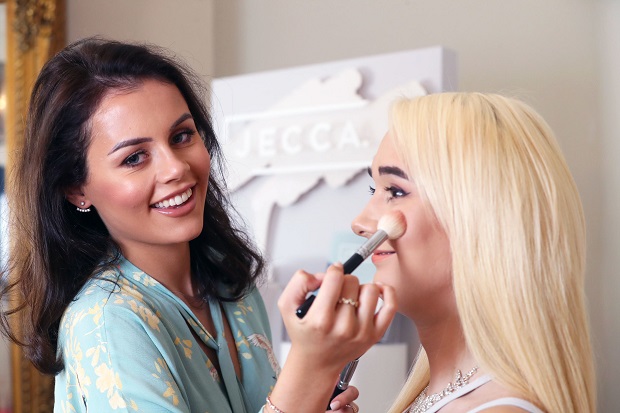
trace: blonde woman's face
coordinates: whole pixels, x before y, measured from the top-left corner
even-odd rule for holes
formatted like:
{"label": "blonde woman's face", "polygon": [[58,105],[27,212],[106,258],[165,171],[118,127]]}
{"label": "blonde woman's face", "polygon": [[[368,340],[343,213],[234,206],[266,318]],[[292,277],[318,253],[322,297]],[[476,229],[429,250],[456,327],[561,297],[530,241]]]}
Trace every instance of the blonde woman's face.
{"label": "blonde woman's face", "polygon": [[87,154],[88,176],[87,183],[82,188],[85,207],[94,206],[112,236],[120,245],[124,253],[134,256],[157,246],[176,246],[186,243],[199,235],[203,226],[203,216],[210,169],[210,156],[197,130],[184,98],[174,85],[152,80],[148,80],[134,90],[110,94],[104,98],[92,119],[92,138]]}
{"label": "blonde woman's face", "polygon": [[402,237],[393,241],[387,241],[376,250],[372,256],[372,261],[376,267],[375,280],[394,287],[398,298],[399,311],[412,319],[421,317],[423,312],[440,317],[440,307],[453,308],[454,297],[451,286],[450,250],[448,237],[441,227],[432,211],[420,196],[410,176],[393,143],[392,138],[388,132],[384,138],[375,156],[369,171],[375,184],[371,189],[372,196],[363,211],[352,223],[352,230],[359,235],[369,237],[376,231],[376,226],[380,217],[394,210],[402,212],[406,219],[407,229]]}

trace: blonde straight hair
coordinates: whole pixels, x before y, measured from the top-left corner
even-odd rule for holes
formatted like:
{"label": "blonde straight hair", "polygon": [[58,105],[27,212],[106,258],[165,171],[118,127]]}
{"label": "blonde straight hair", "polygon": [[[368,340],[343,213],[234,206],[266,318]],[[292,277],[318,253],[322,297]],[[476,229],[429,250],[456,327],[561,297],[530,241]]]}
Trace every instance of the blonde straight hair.
{"label": "blonde straight hair", "polygon": [[[586,240],[584,216],[577,188],[552,132],[544,120],[529,106],[517,100],[493,94],[467,93],[442,93],[395,102],[391,112],[391,133],[413,180],[449,236],[452,255],[453,283],[459,315],[468,348],[481,365],[493,375],[495,380],[520,394],[549,413],[596,412],[596,385],[584,289]],[[429,367],[425,350],[421,349],[407,381],[390,410],[394,413],[403,412],[429,381]]]}

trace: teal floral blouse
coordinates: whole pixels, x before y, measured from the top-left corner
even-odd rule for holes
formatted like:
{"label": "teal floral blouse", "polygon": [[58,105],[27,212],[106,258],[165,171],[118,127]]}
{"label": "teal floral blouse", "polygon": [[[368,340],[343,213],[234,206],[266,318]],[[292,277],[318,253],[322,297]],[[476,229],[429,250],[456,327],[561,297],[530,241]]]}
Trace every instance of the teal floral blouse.
{"label": "teal floral blouse", "polygon": [[[261,411],[267,394],[272,390],[279,372],[279,366],[272,350],[270,327],[262,299],[256,289],[240,301],[228,303],[210,300],[209,305],[217,333],[216,339],[208,333],[187,306],[164,286],[125,259],[114,269],[105,271],[89,280],[64,313],[59,329],[59,352],[66,368],[56,376],[54,412],[150,412],[248,413]],[[242,376],[237,378],[223,333],[222,316],[227,318],[235,339]],[[216,351],[222,373],[221,377],[194,337],[199,337],[206,345]]]}

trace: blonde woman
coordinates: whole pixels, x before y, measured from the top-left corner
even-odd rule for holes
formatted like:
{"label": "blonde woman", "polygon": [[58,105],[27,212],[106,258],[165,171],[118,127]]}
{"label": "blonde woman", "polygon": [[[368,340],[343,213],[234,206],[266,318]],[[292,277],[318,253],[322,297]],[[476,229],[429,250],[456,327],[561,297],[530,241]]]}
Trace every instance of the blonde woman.
{"label": "blonde woman", "polygon": [[375,183],[369,203],[353,223],[354,232],[367,237],[375,231],[378,217],[391,210],[401,210],[407,218],[407,232],[398,240],[384,244],[372,256],[377,269],[375,281],[395,287],[400,312],[415,322],[422,346],[407,382],[389,412],[516,412],[595,412],[595,377],[584,294],[585,241],[584,217],[578,192],[559,147],[549,127],[537,113],[522,102],[501,96],[475,93],[445,93],[396,102],[391,111],[391,127],[382,142],[369,171]]}

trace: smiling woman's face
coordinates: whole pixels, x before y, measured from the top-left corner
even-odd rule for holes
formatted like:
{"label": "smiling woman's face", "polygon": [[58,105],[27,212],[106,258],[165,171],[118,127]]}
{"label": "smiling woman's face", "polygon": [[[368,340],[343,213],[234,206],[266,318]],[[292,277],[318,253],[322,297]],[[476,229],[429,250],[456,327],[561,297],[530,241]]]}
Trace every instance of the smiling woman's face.
{"label": "smiling woman's face", "polygon": [[128,91],[115,91],[105,97],[92,118],[91,139],[87,154],[88,181],[81,189],[82,198],[75,196],[70,200],[75,204],[85,201],[83,208],[94,206],[114,240],[120,245],[124,253],[139,251],[146,246],[184,243],[198,236],[202,230],[206,193],[208,185],[210,165],[210,155],[197,131],[185,100],[177,88],[173,85],[153,80],[146,80],[136,88]]}
{"label": "smiling woman's face", "polygon": [[444,298],[454,302],[451,285],[451,260],[449,239],[430,208],[419,195],[418,191],[396,149],[392,138],[388,132],[382,141],[374,158],[370,172],[375,184],[372,197],[360,215],[353,221],[352,228],[357,234],[368,237],[376,231],[376,226],[380,217],[393,210],[401,211],[406,218],[407,228],[402,237],[394,241],[388,241],[378,248],[371,258],[377,269],[374,280],[393,286],[396,290],[400,312],[414,319],[420,310],[427,311],[434,305],[442,304]]}

